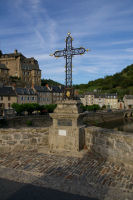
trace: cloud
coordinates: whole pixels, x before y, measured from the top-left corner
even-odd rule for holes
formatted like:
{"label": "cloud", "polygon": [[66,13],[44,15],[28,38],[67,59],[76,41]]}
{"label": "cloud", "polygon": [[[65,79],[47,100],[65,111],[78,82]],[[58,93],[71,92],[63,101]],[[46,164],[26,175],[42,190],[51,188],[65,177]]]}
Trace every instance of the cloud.
{"label": "cloud", "polygon": [[110,44],[114,45],[118,45],[127,44],[133,43],[133,40],[121,40],[123,41],[119,41],[111,42]]}
{"label": "cloud", "polygon": [[[16,48],[28,57],[35,57],[38,61],[44,77],[55,77],[58,81],[63,80],[65,74],[64,70],[65,62],[64,58],[56,60],[48,55],[57,49],[61,50],[65,48],[65,42],[64,40],[69,30],[74,38],[73,45],[76,49],[76,47],[84,46],[86,48],[91,48],[91,52],[83,56],[75,56],[73,59],[73,66],[74,64],[73,72],[75,80],[77,75],[79,83],[95,77],[99,77],[117,72],[129,64],[133,62],[133,55],[131,54],[133,51],[132,45],[133,41],[132,37],[133,25],[132,27],[133,9],[133,3],[128,0],[126,2],[122,0],[118,1],[95,0],[73,1],[68,0],[67,2],[55,0],[17,0],[13,5],[11,1],[6,1],[6,3],[1,5],[0,12],[1,10],[1,18],[0,33],[2,48],[8,52]],[[6,9],[7,15],[2,14],[2,10]],[[13,9],[10,9],[11,5]]]}
{"label": "cloud", "polygon": [[133,48],[129,48],[125,49],[126,52],[130,52],[133,53]]}

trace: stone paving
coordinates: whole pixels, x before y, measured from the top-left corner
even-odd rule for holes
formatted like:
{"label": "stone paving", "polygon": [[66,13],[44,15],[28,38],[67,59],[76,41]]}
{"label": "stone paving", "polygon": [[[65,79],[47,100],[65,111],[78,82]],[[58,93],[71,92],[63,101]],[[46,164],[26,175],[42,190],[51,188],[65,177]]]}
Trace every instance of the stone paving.
{"label": "stone paving", "polygon": [[4,153],[0,153],[0,178],[3,178],[23,183],[30,183],[34,185],[55,189],[62,191],[80,195],[85,196],[98,198],[100,200],[133,200],[133,172],[126,171],[125,166],[116,165],[102,158],[95,155],[90,152],[84,152],[83,156],[76,157],[46,153],[38,153],[34,151],[25,151],[23,152],[18,152]]}

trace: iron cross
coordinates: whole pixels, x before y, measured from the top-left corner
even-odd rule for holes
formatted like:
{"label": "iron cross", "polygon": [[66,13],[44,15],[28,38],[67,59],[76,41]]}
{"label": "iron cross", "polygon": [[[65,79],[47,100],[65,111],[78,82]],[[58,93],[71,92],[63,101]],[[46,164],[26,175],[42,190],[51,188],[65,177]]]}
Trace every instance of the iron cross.
{"label": "iron cross", "polygon": [[72,57],[75,55],[82,55],[87,51],[89,50],[82,47],[78,48],[73,48],[72,46],[72,42],[73,38],[71,37],[71,33],[68,32],[68,36],[66,38],[66,48],[63,50],[58,51],[58,50],[53,53],[55,54],[51,54],[51,56],[55,56],[56,58],[61,57],[67,58],[66,59],[66,67],[65,65],[66,71],[66,88],[71,88],[72,86]]}

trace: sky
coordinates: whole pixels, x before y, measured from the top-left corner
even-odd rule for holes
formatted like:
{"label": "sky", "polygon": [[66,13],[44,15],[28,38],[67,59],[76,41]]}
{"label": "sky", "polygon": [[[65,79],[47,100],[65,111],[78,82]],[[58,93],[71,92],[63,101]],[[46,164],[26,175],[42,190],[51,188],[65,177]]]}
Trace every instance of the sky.
{"label": "sky", "polygon": [[71,32],[72,37],[74,38],[73,43],[74,48],[82,47],[92,49],[81,56],[79,55],[73,57],[73,84],[87,83],[89,81],[104,77],[119,72],[127,66],[133,63],[133,0],[75,0],[0,0],[0,48],[3,53],[12,53],[16,49],[27,57],[34,57],[38,60],[39,66],[42,71],[42,78],[47,79],[52,79],[61,83],[65,84],[65,58],[60,58],[50,57],[49,54],[53,53],[57,50],[61,50],[65,48],[65,39],[68,32]]}

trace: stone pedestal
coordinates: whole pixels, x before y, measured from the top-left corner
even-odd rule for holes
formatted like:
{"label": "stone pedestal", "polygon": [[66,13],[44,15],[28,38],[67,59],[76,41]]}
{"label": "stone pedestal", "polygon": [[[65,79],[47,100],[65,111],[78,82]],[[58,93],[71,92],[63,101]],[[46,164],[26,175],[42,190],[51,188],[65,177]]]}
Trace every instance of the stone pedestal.
{"label": "stone pedestal", "polygon": [[83,117],[83,113],[80,113],[80,102],[79,102],[75,100],[64,100],[66,101],[59,102],[58,101],[57,106],[54,112],[55,113],[50,114],[53,120],[53,124],[49,129],[49,142],[50,150],[53,151],[68,151],[77,152],[83,149],[85,143],[84,126],[81,119]]}

